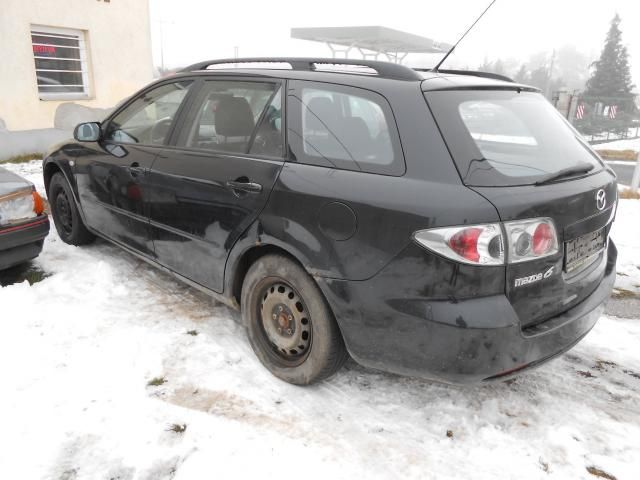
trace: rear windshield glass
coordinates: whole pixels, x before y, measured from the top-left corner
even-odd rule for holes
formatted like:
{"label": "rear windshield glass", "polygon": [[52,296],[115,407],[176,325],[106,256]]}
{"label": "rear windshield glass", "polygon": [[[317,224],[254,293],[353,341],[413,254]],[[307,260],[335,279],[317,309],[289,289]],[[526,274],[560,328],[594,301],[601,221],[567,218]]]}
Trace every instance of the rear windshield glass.
{"label": "rear windshield glass", "polygon": [[465,184],[480,186],[501,186],[530,184],[571,167],[590,165],[594,167],[592,172],[599,170],[602,165],[583,139],[542,95],[532,92],[471,90],[427,92],[425,95],[456,163]]}

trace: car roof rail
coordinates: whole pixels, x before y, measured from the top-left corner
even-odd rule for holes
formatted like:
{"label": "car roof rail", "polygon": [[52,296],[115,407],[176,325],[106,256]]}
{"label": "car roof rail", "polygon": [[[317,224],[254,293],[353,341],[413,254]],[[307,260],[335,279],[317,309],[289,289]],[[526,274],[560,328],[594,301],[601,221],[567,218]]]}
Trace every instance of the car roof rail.
{"label": "car roof rail", "polygon": [[[255,68],[254,66],[242,67],[241,64],[264,64],[258,68],[270,68],[267,64],[288,64],[295,71],[316,71],[340,73],[349,73],[375,75],[382,78],[405,80],[424,80],[413,68],[389,62],[353,59],[285,57],[248,57],[246,58],[234,58],[210,60],[196,63],[179,71],[183,73],[206,70],[211,66],[228,64],[241,68]],[[354,68],[339,69],[341,66],[350,67],[361,67],[360,71]],[[283,69],[273,65],[272,69]],[[322,68],[322,66],[329,67],[331,68]]]}
{"label": "car roof rail", "polygon": [[449,74],[462,75],[473,76],[492,79],[499,80],[512,83],[515,83],[514,80],[507,76],[490,72],[467,70],[438,69],[437,71],[425,68],[415,68],[416,71]]}

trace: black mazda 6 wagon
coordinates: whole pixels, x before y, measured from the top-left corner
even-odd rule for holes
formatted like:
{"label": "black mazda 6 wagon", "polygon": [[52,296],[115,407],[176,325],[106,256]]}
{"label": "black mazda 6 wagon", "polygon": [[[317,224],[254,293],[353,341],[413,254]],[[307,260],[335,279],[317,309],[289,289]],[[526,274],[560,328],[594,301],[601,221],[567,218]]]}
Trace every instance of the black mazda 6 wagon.
{"label": "black mazda 6 wagon", "polygon": [[481,72],[419,71],[400,65],[374,61],[288,58],[219,60],[200,63],[150,85],[128,99],[103,122],[78,125],[74,140],[59,145],[44,159],[44,178],[57,231],[65,242],[81,246],[100,236],[241,311],[252,348],[265,367],[278,377],[294,384],[310,384],[337,372],[349,355],[364,366],[463,385],[505,378],[563,353],[582,339],[595,324],[615,279],[616,248],[608,236],[618,203],[615,177],[577,132],[534,88]]}

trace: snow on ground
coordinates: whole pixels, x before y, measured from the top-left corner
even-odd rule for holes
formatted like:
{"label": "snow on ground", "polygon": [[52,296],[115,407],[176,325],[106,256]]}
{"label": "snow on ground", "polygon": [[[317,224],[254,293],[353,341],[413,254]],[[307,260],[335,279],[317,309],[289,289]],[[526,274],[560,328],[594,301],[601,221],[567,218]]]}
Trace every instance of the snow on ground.
{"label": "snow on ground", "polygon": [[[351,362],[331,380],[309,388],[293,387],[274,378],[256,361],[235,313],[103,241],[81,249],[63,244],[53,230],[36,265],[51,275],[30,287],[27,282],[0,288],[0,376],[1,382],[0,477],[15,479],[139,479],[144,480],[222,478],[432,478],[485,479],[594,478],[586,469],[594,467],[620,479],[637,479],[640,466],[640,320],[602,317],[592,332],[568,354],[511,382],[472,388],[459,388],[367,370]],[[618,214],[621,264],[637,268],[637,206],[622,202]],[[38,162],[8,166],[42,186]]]}
{"label": "snow on ground", "polygon": [[601,143],[593,146],[596,150],[617,150],[621,151],[626,150],[632,150],[636,151],[636,152],[640,150],[640,137],[635,139],[625,140],[619,140],[605,143]]}
{"label": "snow on ground", "polygon": [[[616,220],[613,225],[611,233],[611,237],[614,241],[618,249],[617,274],[615,287],[619,292],[626,291],[633,292],[640,296],[640,200],[628,199],[630,200],[620,199],[616,216]],[[640,317],[640,311],[637,316]]]}

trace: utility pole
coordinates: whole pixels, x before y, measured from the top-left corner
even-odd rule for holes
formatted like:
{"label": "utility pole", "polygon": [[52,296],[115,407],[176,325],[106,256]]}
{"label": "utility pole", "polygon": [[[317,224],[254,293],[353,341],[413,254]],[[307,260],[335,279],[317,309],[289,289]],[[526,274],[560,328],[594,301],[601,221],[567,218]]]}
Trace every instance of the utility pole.
{"label": "utility pole", "polygon": [[556,53],[555,48],[552,53],[549,70],[548,72],[546,85],[545,90],[545,98],[549,98],[550,95],[551,81],[553,73],[554,66]]}
{"label": "utility pole", "polygon": [[160,46],[161,66],[161,71],[162,69],[161,75],[164,75],[164,44],[163,25],[164,21],[160,21]]}
{"label": "utility pole", "polygon": [[163,76],[165,71],[164,52],[164,25],[167,24],[172,25],[176,22],[163,20],[158,20],[160,36],[160,60],[161,66],[162,74]]}

